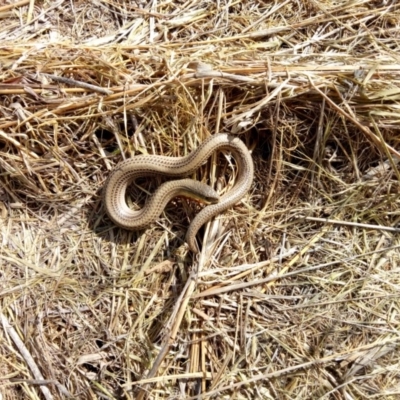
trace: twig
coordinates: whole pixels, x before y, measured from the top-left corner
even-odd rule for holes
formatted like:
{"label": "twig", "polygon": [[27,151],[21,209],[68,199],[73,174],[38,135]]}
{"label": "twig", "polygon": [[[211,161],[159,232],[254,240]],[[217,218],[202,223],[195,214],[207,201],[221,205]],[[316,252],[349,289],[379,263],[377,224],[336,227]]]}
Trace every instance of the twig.
{"label": "twig", "polygon": [[[12,339],[29,367],[36,381],[40,382],[40,381],[48,383],[44,378],[35,362],[25,345],[22,341],[13,327],[11,326],[6,317],[2,312],[0,318],[4,329],[9,335]],[[53,400],[53,397],[49,389],[43,384],[38,383],[42,392],[44,396],[47,400]]]}
{"label": "twig", "polygon": [[112,90],[106,89],[98,86],[83,82],[72,79],[50,74],[43,73],[41,74],[55,81],[69,85],[74,86],[91,90],[101,93],[101,94],[110,95],[114,93]]}
{"label": "twig", "polygon": [[400,232],[400,228],[397,228],[380,225],[368,224],[359,223],[346,221],[342,221],[325,218],[311,217],[299,217],[299,219],[304,219],[309,221],[322,222],[334,224],[338,225],[349,226],[357,227],[367,229],[373,229],[386,231],[393,232]]}

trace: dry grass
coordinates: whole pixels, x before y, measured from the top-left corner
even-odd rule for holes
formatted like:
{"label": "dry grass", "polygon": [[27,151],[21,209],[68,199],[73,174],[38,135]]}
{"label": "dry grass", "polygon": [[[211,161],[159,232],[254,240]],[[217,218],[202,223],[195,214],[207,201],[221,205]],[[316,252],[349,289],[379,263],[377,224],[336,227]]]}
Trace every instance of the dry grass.
{"label": "dry grass", "polygon": [[[204,1],[85,1],[27,1],[0,3],[0,215],[1,219],[0,282],[0,395],[2,399],[72,398],[109,399],[400,399],[400,303],[399,182],[400,138],[400,7],[395,3],[364,0],[330,2]],[[252,151],[257,173],[251,192],[241,203],[207,226],[203,235],[203,251],[197,258],[187,251],[183,238],[197,207],[179,200],[170,204],[158,222],[143,232],[129,232],[115,228],[105,216],[99,193],[107,174],[121,158],[144,152],[174,156],[187,154],[209,135],[221,131],[239,134]],[[198,172],[198,179],[229,186],[231,165],[221,156]]]}

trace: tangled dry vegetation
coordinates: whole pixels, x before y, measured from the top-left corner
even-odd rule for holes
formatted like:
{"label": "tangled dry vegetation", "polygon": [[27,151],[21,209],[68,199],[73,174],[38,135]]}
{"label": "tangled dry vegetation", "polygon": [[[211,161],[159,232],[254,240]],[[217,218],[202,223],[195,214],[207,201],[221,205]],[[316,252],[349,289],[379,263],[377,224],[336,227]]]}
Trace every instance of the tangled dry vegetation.
{"label": "tangled dry vegetation", "polygon": [[[45,1],[0,2],[0,204],[1,208],[0,291],[0,398],[5,399],[213,399],[400,399],[399,209],[400,111],[400,7],[396,1],[227,1]],[[183,244],[186,228],[200,206],[178,199],[172,201],[158,221],[144,231],[130,232],[114,227],[105,215],[100,196],[105,177],[120,160],[142,153],[176,156],[187,154],[210,135],[221,131],[239,135],[251,150],[257,172],[250,192],[237,206],[220,216],[202,231],[203,252],[196,257]],[[235,176],[235,164],[222,153],[198,170],[197,178],[228,191]],[[139,204],[144,204],[146,193],[132,187]],[[160,183],[156,180],[143,186],[150,192]]]}

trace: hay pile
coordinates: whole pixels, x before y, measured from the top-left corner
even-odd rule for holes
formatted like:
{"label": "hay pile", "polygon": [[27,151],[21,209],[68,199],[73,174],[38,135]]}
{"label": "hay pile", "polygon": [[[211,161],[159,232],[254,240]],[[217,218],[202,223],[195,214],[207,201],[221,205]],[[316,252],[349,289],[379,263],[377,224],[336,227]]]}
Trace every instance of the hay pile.
{"label": "hay pile", "polygon": [[[400,395],[399,212],[400,108],[400,7],[394,2],[359,0],[351,2],[184,1],[38,2],[26,0],[0,4],[0,240],[0,318],[0,392],[3,399],[71,398],[88,399],[200,399],[223,398],[250,399],[398,399]],[[203,251],[198,257],[188,252],[183,237],[199,206],[179,199],[172,201],[159,220],[145,231],[130,232],[114,227],[105,215],[100,195],[105,178],[118,161],[136,154],[186,155],[207,137],[221,131],[238,134],[252,151],[257,173],[250,193],[236,206],[212,222],[202,233]],[[197,178],[228,191],[235,174],[235,164],[221,153],[198,171]],[[147,193],[132,188],[139,205],[144,203]],[[159,183],[156,179],[144,187],[151,193]]]}

